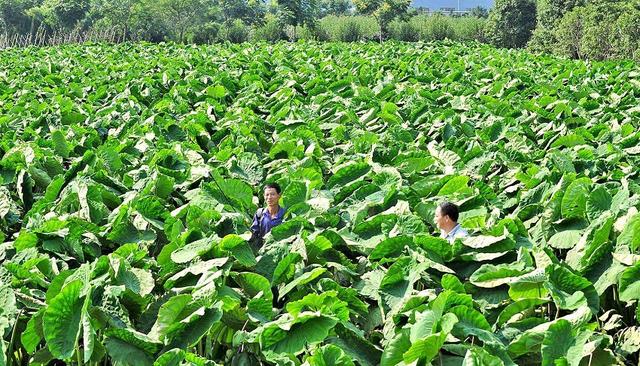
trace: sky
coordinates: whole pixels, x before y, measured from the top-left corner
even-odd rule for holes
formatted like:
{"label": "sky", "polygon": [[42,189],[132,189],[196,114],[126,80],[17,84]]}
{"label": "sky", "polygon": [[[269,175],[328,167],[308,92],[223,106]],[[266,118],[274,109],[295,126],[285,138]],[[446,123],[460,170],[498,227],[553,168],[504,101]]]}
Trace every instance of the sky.
{"label": "sky", "polygon": [[[432,9],[439,9],[443,7],[451,7],[456,8],[459,0],[413,0],[413,6],[416,7],[420,6],[425,7]],[[463,9],[472,8],[478,6],[489,8],[493,5],[494,0],[460,0],[460,9],[465,10]]]}

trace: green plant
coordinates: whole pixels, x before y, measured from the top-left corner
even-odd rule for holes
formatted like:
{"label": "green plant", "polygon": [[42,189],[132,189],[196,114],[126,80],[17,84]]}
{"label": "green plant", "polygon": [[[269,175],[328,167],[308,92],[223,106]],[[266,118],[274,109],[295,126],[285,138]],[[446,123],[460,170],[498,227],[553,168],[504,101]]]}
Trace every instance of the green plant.
{"label": "green plant", "polygon": [[[393,365],[425,364],[462,365],[621,365],[638,362],[640,318],[640,198],[637,64],[630,62],[583,62],[469,42],[316,43],[296,42],[194,45],[133,43],[72,45],[3,49],[0,95],[0,238],[0,360],[1,364],[218,365],[222,364]],[[250,219],[261,203],[262,187],[266,181],[280,183],[286,219],[266,236],[264,246],[255,253],[248,244]],[[460,204],[460,223],[473,234],[452,244],[442,238],[433,221],[433,209],[444,200]]]}
{"label": "green plant", "polygon": [[536,3],[532,0],[496,0],[495,6],[491,9],[485,31],[485,35],[490,42],[499,47],[516,48],[520,48],[525,46],[529,40],[536,25]]}

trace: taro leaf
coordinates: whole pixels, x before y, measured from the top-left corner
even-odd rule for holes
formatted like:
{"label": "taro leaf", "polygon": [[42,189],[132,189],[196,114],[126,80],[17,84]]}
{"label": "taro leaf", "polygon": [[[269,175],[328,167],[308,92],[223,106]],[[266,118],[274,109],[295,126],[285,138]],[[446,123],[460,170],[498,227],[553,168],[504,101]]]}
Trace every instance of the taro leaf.
{"label": "taro leaf", "polygon": [[535,270],[518,278],[514,281],[510,283],[509,294],[510,297],[515,300],[530,298],[542,298],[549,292],[542,286],[547,279],[544,270],[538,269],[540,270]]}
{"label": "taro leaf", "polygon": [[149,366],[153,365],[153,358],[146,352],[135,345],[117,338],[108,337],[105,341],[105,346],[114,366]]}
{"label": "taro leaf", "polygon": [[299,316],[302,311],[306,310],[319,312],[323,314],[330,315],[344,321],[348,320],[349,314],[348,304],[338,299],[336,291],[326,291],[321,294],[310,293],[300,300],[289,302],[286,307],[287,312],[295,318]]}
{"label": "taro leaf", "polygon": [[440,328],[440,332],[432,334],[426,337],[413,342],[411,346],[403,355],[404,362],[408,364],[417,360],[423,360],[426,362],[430,362],[440,351],[449,333],[451,332],[458,320],[454,314],[449,313],[442,316],[439,320],[438,328]]}
{"label": "taro leaf", "polygon": [[45,311],[41,309],[29,319],[25,331],[20,335],[22,344],[25,349],[29,354],[33,354],[36,350],[37,347],[41,342],[44,337],[42,321],[44,312]]}
{"label": "taro leaf", "polygon": [[618,236],[617,243],[618,246],[625,245],[629,246],[633,252],[637,251],[640,246],[640,214],[636,214],[629,219],[621,234]]}
{"label": "taro leaf", "polygon": [[80,330],[82,311],[84,301],[80,296],[83,286],[82,281],[76,280],[66,285],[60,293],[53,298],[46,309],[43,318],[43,329],[46,342],[51,353],[55,357],[62,360],[70,359],[73,355],[76,344],[80,335]]}
{"label": "taro leaf", "polygon": [[504,232],[501,236],[486,236],[482,235],[470,237],[463,239],[463,244],[468,247],[476,249],[480,249],[485,248],[497,243],[501,242],[507,238],[508,232],[505,227]]}
{"label": "taro leaf", "polygon": [[585,278],[573,273],[567,267],[556,264],[554,264],[546,268],[546,273],[548,277],[548,281],[544,285],[546,289],[550,292],[557,306],[562,309],[574,310],[582,306],[586,305],[592,310],[593,314],[597,314],[599,309],[599,297],[593,285]]}
{"label": "taro leaf", "polygon": [[203,255],[213,248],[216,244],[216,239],[212,238],[203,238],[187,244],[171,253],[171,258],[173,262],[181,264],[182,263],[186,263],[198,257]]}
{"label": "taro leaf", "polygon": [[619,342],[616,351],[627,357],[637,353],[640,349],[640,327],[636,326],[632,326],[623,330],[619,337]]}
{"label": "taro leaf", "polygon": [[[112,339],[117,339],[127,343],[132,346],[133,346],[149,355],[157,353],[160,349],[161,343],[151,338],[144,334],[129,328],[112,328],[104,332],[106,336]],[[110,355],[113,356],[110,351]]]}
{"label": "taro leaf", "polygon": [[253,298],[260,294],[260,297],[269,300],[273,300],[273,294],[271,290],[271,285],[269,281],[264,277],[258,274],[249,272],[240,273],[235,276],[235,280],[249,297]]}
{"label": "taro leaf", "polygon": [[279,284],[290,280],[293,278],[295,271],[295,265],[302,261],[302,256],[298,253],[293,252],[286,255],[283,259],[279,261],[273,273],[272,284],[275,286]]}
{"label": "taro leaf", "polygon": [[246,213],[255,211],[255,206],[252,201],[253,197],[253,192],[250,186],[246,183],[238,179],[223,179],[218,172],[214,171],[214,182],[203,185],[205,192],[211,195],[219,202],[237,209],[241,210],[240,212]]}
{"label": "taro leaf", "polygon": [[367,339],[353,330],[344,326],[339,322],[334,329],[337,337],[330,337],[327,339],[327,343],[335,344],[339,347],[349,356],[363,366],[372,366],[380,364],[380,360],[382,352]]}
{"label": "taro leaf", "polygon": [[180,349],[175,348],[168,351],[164,353],[156,359],[153,365],[156,366],[179,366],[182,361],[184,360],[185,356],[185,351]]}
{"label": "taro leaf", "polygon": [[217,303],[217,307],[211,308],[199,308],[186,318],[181,321],[181,326],[177,331],[174,327],[169,335],[172,340],[170,344],[166,347],[171,348],[177,348],[186,349],[193,346],[198,343],[203,336],[208,333],[212,326],[222,318],[222,310],[220,309],[221,303]]}
{"label": "taro leaf", "polygon": [[326,316],[318,316],[306,315],[299,318],[295,323],[291,324],[289,329],[285,331],[275,324],[268,326],[262,333],[260,337],[260,342],[265,349],[272,350],[277,353],[282,353],[296,355],[304,350],[305,346],[320,342],[326,339],[331,329],[337,324],[337,320]]}
{"label": "taro leaf", "polygon": [[583,273],[601,259],[605,253],[610,251],[612,244],[609,240],[610,233],[613,227],[614,219],[610,213],[606,213],[593,221],[576,245],[567,253],[566,262],[569,266],[581,273]]}
{"label": "taro leaf", "polygon": [[640,300],[640,261],[633,266],[627,268],[622,274],[619,280],[619,296],[621,301],[631,302],[633,300]]}
{"label": "taro leaf", "polygon": [[403,354],[411,347],[411,343],[408,332],[406,330],[402,330],[396,334],[396,335],[384,349],[380,363],[380,366],[393,366],[397,365],[403,361]]}
{"label": "taro leaf", "polygon": [[191,303],[192,299],[191,295],[181,294],[172,297],[160,307],[156,321],[149,333],[150,338],[163,340],[167,335],[177,325],[175,324],[190,315],[197,307]]}
{"label": "taro leaf", "polygon": [[471,275],[470,282],[476,286],[486,288],[491,288],[510,283],[530,271],[525,269],[523,265],[519,263],[514,263],[512,264],[502,264],[498,265],[488,264],[483,265]]}
{"label": "taro leaf", "polygon": [[514,339],[509,345],[509,353],[517,357],[532,352],[538,352],[546,334],[546,332],[550,326],[562,320],[566,320],[575,328],[579,327],[587,323],[593,316],[593,314],[589,308],[584,305],[572,313],[550,322],[543,323],[525,331]]}
{"label": "taro leaf", "polygon": [[560,320],[555,323],[550,325],[544,336],[542,344],[542,366],[552,366],[560,364],[564,364],[568,366],[578,366],[583,356],[583,350],[592,332],[586,330],[575,333],[570,322],[561,318]]}
{"label": "taro leaf", "polygon": [[[464,305],[459,305],[447,310],[451,313],[455,315],[458,321],[454,329],[456,329],[460,327],[464,327],[465,331],[472,328],[476,328],[482,330],[490,332],[491,330],[491,326],[482,314],[478,311],[474,309]],[[456,331],[455,333],[460,333]]]}
{"label": "taro leaf", "polygon": [[599,218],[602,214],[606,212],[611,208],[611,204],[612,198],[610,194],[606,188],[600,186],[592,191],[589,195],[586,204],[586,211],[587,217],[589,221],[593,221]]}
{"label": "taro leaf", "polygon": [[330,344],[317,349],[313,354],[313,355],[306,359],[306,362],[311,366],[335,366],[339,365],[350,366],[354,366],[352,359],[344,353],[344,351],[337,346]]}
{"label": "taro leaf", "polygon": [[96,330],[94,326],[91,322],[89,311],[91,304],[91,289],[88,294],[85,298],[82,310],[82,314],[81,319],[83,334],[82,333],[83,347],[83,360],[90,360],[95,350],[96,346]]}
{"label": "taro leaf", "polygon": [[455,292],[463,294],[466,293],[466,292],[462,283],[456,276],[449,274],[445,274],[442,276],[441,283],[442,287],[446,290],[451,290]]}
{"label": "taro leaf", "polygon": [[566,231],[561,231],[555,234],[548,240],[548,244],[553,248],[560,249],[570,249],[574,247],[578,242],[581,238],[582,234],[580,230],[564,230]]}
{"label": "taro leaf", "polygon": [[307,199],[307,186],[304,182],[298,181],[292,181],[287,185],[282,193],[282,201],[285,207],[289,208],[295,205],[300,203],[304,203]]}
{"label": "taro leaf", "polygon": [[51,140],[54,146],[54,151],[60,156],[64,158],[69,158],[69,154],[70,150],[68,144],[64,135],[61,130],[56,130],[51,132]]}
{"label": "taro leaf", "polygon": [[550,301],[546,299],[526,298],[514,302],[505,307],[500,314],[496,323],[496,327],[500,327],[506,323],[514,316],[525,311],[534,309],[537,306],[545,304]]}
{"label": "taro leaf", "polygon": [[471,178],[464,176],[456,176],[448,180],[445,184],[438,192],[437,196],[449,196],[464,190],[468,188],[467,184]]}
{"label": "taro leaf", "polygon": [[245,152],[238,155],[235,159],[231,160],[229,171],[234,178],[242,179],[254,186],[258,186],[264,179],[264,170],[259,160],[254,154]]}
{"label": "taro leaf", "polygon": [[446,261],[450,260],[452,256],[452,246],[448,242],[448,241],[442,238],[435,237],[423,235],[416,235],[414,238],[414,242],[419,246],[428,251],[437,254],[441,258]]}
{"label": "taro leaf", "polygon": [[384,258],[390,258],[399,256],[402,252],[405,246],[411,246],[413,242],[411,238],[404,236],[395,236],[397,237],[388,238],[379,243],[374,249],[369,256],[369,260],[378,260]]}
{"label": "taro leaf", "polygon": [[586,211],[586,204],[590,185],[592,184],[591,179],[584,177],[575,180],[569,185],[562,199],[561,208],[562,216],[565,218],[583,218]]}
{"label": "taro leaf", "polygon": [[296,278],[283,287],[279,294],[279,299],[281,299],[292,290],[299,285],[303,285],[312,281],[327,272],[327,268],[314,268],[312,271],[306,272],[300,276]]}
{"label": "taro leaf", "polygon": [[31,232],[25,230],[21,230],[18,236],[14,242],[14,248],[19,251],[29,248],[35,247],[38,243],[38,239],[37,235]]}
{"label": "taro leaf", "polygon": [[493,355],[481,348],[475,347],[468,350],[465,356],[461,366],[504,366],[504,362],[500,358]]}
{"label": "taro leaf", "polygon": [[337,170],[329,179],[327,183],[327,188],[332,188],[337,186],[342,187],[349,183],[354,181],[366,174],[371,170],[371,166],[365,162],[359,162],[357,163],[349,164]]}
{"label": "taro leaf", "polygon": [[220,249],[225,250],[229,250],[234,258],[241,264],[246,267],[252,267],[257,263],[254,255],[251,249],[246,241],[241,237],[237,235],[233,234],[229,234],[222,239],[220,243]]}

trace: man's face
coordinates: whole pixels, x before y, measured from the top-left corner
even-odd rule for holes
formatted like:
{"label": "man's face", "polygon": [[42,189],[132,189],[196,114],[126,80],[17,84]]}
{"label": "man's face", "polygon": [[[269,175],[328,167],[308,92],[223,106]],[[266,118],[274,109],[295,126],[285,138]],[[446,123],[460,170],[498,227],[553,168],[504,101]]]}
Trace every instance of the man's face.
{"label": "man's face", "polygon": [[267,187],[264,191],[264,199],[268,206],[274,206],[278,203],[280,198],[280,194],[277,193],[276,189]]}
{"label": "man's face", "polygon": [[436,212],[435,210],[434,221],[435,223],[439,229],[443,230],[446,225],[448,222],[450,220],[448,216],[444,216],[442,215],[440,207],[437,207]]}

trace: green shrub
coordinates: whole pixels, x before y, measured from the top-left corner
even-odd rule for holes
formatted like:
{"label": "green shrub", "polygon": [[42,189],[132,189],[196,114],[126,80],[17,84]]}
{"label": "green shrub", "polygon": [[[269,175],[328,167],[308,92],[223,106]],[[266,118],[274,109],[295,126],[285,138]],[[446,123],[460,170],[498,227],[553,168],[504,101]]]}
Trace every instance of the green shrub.
{"label": "green shrub", "polygon": [[490,12],[487,24],[485,29],[487,38],[490,42],[499,47],[514,48],[520,48],[525,46],[529,40],[536,25],[536,3],[532,0],[496,0],[494,8]]}
{"label": "green shrub", "polygon": [[249,26],[245,25],[243,21],[239,19],[236,19],[225,27],[224,35],[224,39],[230,42],[235,43],[242,43],[248,41],[249,37]]}
{"label": "green shrub", "polygon": [[528,47],[531,51],[551,53],[556,46],[557,48],[558,39],[556,38],[554,30],[564,15],[576,7],[584,4],[586,0],[537,0],[537,25],[529,42]]}
{"label": "green shrub", "polygon": [[396,20],[390,24],[389,29],[390,38],[397,40],[403,41],[414,42],[419,40],[420,36],[419,29],[415,23],[410,20],[404,21]]}
{"label": "green shrub", "polygon": [[194,32],[192,39],[193,43],[204,44],[210,44],[215,42],[219,39],[221,30],[221,24],[213,22],[209,22],[197,28]]}
{"label": "green shrub", "polygon": [[328,16],[322,19],[321,19],[318,25],[320,29],[319,32],[325,33],[330,41],[338,41],[351,42],[365,40],[372,40],[377,39],[380,31],[378,24],[373,17],[363,16]]}
{"label": "green shrub", "polygon": [[486,19],[471,17],[450,17],[439,14],[433,15],[417,15],[405,21],[395,21],[390,25],[391,38],[403,41],[430,41],[448,39],[453,39],[463,41],[484,41],[484,28],[486,23]]}
{"label": "green shrub", "polygon": [[266,41],[271,42],[275,42],[286,39],[286,34],[284,30],[284,26],[280,20],[275,16],[271,14],[267,14],[265,18],[264,24],[255,28],[253,32],[252,39]]}
{"label": "green shrub", "polygon": [[436,14],[432,16],[431,15],[428,29],[432,40],[438,40],[451,39],[455,38],[455,32],[452,23],[453,18],[440,14]]}
{"label": "green shrub", "polygon": [[[584,23],[582,17],[584,12],[584,8],[579,8],[566,14],[560,21],[556,30],[551,32],[547,37],[555,40],[555,44],[550,46],[552,50],[559,54],[573,58],[583,58],[582,45],[582,41],[584,30]],[[530,46],[535,47],[538,43],[537,41]],[[547,51],[544,47],[541,51]]]}
{"label": "green shrub", "polygon": [[451,23],[453,27],[454,31],[454,38],[461,41],[470,41],[470,40],[482,42],[487,42],[484,33],[484,28],[485,30],[487,20],[485,18],[471,17],[460,17],[458,18],[453,18]]}
{"label": "green shrub", "polygon": [[554,31],[554,35],[557,40],[554,50],[555,53],[575,58],[581,58],[597,60],[616,59],[640,59],[640,1],[636,0],[631,2],[611,1],[600,0],[592,2],[585,6],[575,8],[561,19]]}

